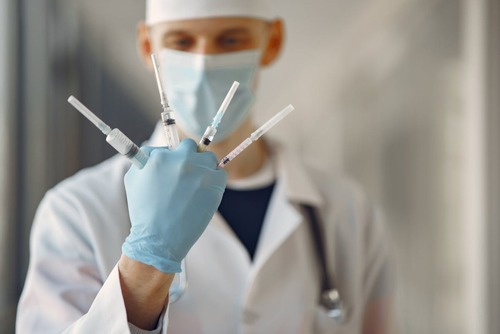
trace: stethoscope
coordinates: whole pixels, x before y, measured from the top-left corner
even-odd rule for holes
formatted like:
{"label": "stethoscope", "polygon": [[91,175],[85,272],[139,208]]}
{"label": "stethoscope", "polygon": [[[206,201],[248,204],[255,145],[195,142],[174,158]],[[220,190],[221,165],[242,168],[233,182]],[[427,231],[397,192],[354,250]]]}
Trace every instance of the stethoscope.
{"label": "stethoscope", "polygon": [[319,261],[321,280],[321,290],[319,300],[319,304],[326,311],[327,316],[335,320],[338,325],[342,325],[347,322],[350,314],[349,309],[343,301],[339,292],[335,279],[333,275],[329,275],[326,257],[325,253],[324,240],[322,236],[321,228],[325,224],[321,224],[320,217],[314,207],[303,203],[301,206],[308,218],[311,233],[315,246],[316,256]]}
{"label": "stethoscope", "polygon": [[[301,205],[308,217],[311,233],[314,241],[316,253],[320,263],[320,271],[322,283],[321,291],[319,299],[320,306],[324,309],[327,316],[335,320],[338,325],[342,325],[346,323],[349,317],[349,311],[342,300],[334,278],[328,272],[324,250],[324,243],[321,234],[319,217],[314,207],[307,205]],[[182,260],[181,265],[182,272],[178,274],[177,283],[171,285],[169,297],[170,303],[174,303],[180,299],[185,292],[188,286],[187,273],[185,260]]]}

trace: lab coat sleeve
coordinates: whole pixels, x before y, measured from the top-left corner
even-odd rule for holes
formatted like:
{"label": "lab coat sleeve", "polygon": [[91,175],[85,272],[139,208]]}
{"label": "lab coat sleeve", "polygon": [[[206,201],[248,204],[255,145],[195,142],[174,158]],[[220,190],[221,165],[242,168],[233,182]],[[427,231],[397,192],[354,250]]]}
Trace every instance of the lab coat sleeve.
{"label": "lab coat sleeve", "polygon": [[389,232],[384,223],[383,216],[380,211],[370,205],[367,210],[367,219],[364,234],[364,241],[365,265],[363,279],[365,302],[367,306],[370,302],[382,299],[393,299],[395,284],[393,263],[390,238]]}
{"label": "lab coat sleeve", "polygon": [[156,329],[151,331],[148,331],[141,329],[130,323],[129,324],[130,333],[133,334],[159,334],[166,333],[167,329],[167,322],[168,318],[167,314],[168,310],[168,305],[163,311],[161,315],[160,316],[158,324]]}
{"label": "lab coat sleeve", "polygon": [[152,331],[148,331],[140,329],[133,325],[127,322],[125,306],[123,301],[119,279],[119,275],[117,265],[115,267],[94,300],[88,312],[81,317],[68,328],[63,333],[121,333],[142,334],[157,334],[161,333],[164,314],[163,314],[156,329]]}
{"label": "lab coat sleeve", "polygon": [[[81,202],[70,192],[50,190],[42,201],[36,215],[32,230],[30,246],[30,264],[27,278],[18,308],[16,328],[18,334],[31,333],[131,333],[128,322],[120,285],[118,267],[114,268],[104,282],[98,268],[96,255],[93,249],[89,229]],[[163,313],[156,333],[162,330],[166,333],[166,318]]]}

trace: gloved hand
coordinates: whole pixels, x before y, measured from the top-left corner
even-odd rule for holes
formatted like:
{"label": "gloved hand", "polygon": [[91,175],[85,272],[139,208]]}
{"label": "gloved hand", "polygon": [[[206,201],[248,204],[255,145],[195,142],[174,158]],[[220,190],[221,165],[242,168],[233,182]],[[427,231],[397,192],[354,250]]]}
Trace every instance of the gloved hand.
{"label": "gloved hand", "polygon": [[181,272],[180,264],[188,252],[204,231],[220,204],[227,180],[226,172],[217,168],[217,158],[212,152],[198,153],[196,143],[190,139],[183,140],[176,150],[171,151],[165,148],[144,148],[150,155],[148,162],[141,170],[133,165],[124,177],[129,213],[132,227],[130,233],[122,247],[122,252],[130,258],[152,266],[165,273]]}

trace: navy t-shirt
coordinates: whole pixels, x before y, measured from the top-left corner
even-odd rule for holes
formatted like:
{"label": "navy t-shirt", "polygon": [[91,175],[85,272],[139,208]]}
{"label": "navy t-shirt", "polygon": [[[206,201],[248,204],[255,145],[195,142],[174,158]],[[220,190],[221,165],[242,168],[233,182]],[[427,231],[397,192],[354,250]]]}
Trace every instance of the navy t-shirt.
{"label": "navy t-shirt", "polygon": [[230,226],[238,237],[247,250],[251,259],[253,259],[269,202],[274,189],[275,183],[259,189],[243,190],[226,189],[221,203],[219,207],[219,212]]}

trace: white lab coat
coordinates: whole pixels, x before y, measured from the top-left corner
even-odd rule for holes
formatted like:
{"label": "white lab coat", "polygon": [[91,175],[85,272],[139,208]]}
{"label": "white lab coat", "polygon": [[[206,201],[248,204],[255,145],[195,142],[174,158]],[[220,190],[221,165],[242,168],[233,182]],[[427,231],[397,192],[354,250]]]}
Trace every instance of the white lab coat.
{"label": "white lab coat", "polygon": [[[188,254],[186,261],[189,286],[179,301],[168,306],[167,314],[163,319],[163,333],[216,333],[220,334],[251,333],[360,333],[364,308],[371,300],[391,293],[387,277],[388,250],[384,227],[360,192],[350,184],[308,169],[293,154],[277,154],[278,181],[268,209],[254,260],[250,261],[246,250],[220,215],[216,214],[204,233]],[[116,264],[121,254],[121,246],[130,229],[123,182],[123,177],[130,164],[124,157],[116,156],[95,167],[81,171],[48,192],[39,207],[32,230],[30,267],[18,310],[17,333],[130,333],[121,292]],[[307,224],[297,203],[307,203],[319,208],[328,238],[328,257],[344,301],[350,309],[349,321],[340,327],[322,311],[318,304],[320,281],[317,262]],[[156,128],[150,145],[158,144],[162,129]]]}

